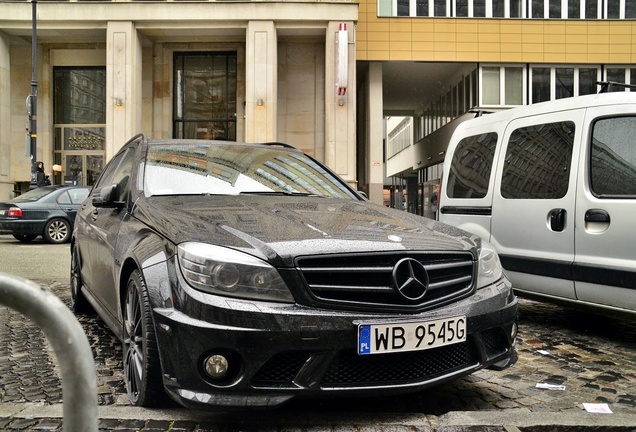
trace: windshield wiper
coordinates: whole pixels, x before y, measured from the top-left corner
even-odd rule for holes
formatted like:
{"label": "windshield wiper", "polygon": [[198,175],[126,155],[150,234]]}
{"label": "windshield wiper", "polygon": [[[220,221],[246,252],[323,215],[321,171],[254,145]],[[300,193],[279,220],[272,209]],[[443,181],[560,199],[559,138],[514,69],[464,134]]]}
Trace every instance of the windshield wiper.
{"label": "windshield wiper", "polygon": [[326,196],[318,194],[312,193],[303,192],[281,191],[241,191],[238,195],[278,195],[297,196],[320,197],[324,197]]}

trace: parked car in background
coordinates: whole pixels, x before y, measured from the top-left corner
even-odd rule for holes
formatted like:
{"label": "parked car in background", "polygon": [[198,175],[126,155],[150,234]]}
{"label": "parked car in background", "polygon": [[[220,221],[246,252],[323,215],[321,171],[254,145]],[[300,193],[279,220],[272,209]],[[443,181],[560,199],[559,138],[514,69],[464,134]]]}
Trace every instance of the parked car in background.
{"label": "parked car in background", "polygon": [[11,200],[4,202],[0,202],[0,232],[9,233],[22,242],[29,242],[41,235],[47,243],[64,243],[70,240],[76,214],[81,204],[89,195],[90,187],[80,186],[58,186],[40,187],[20,195]]}
{"label": "parked car in background", "polygon": [[94,308],[123,343],[123,369],[128,393],[135,406],[160,405],[166,394],[186,407],[244,408],[277,406],[295,397],[369,396],[413,392],[487,367],[504,368],[516,361],[517,301],[492,247],[476,236],[438,222],[371,203],[323,165],[302,152],[285,144],[245,144],[222,141],[186,140],[147,140],[142,134],[129,141],[108,163],[78,215],[71,243],[71,291],[73,307],[78,311]]}
{"label": "parked car in background", "polygon": [[610,92],[536,104],[484,116],[464,122],[456,129],[450,142],[444,166],[439,220],[479,235],[495,247],[517,294],[541,300],[600,311],[636,313],[636,233],[635,229],[636,199],[636,92]]}

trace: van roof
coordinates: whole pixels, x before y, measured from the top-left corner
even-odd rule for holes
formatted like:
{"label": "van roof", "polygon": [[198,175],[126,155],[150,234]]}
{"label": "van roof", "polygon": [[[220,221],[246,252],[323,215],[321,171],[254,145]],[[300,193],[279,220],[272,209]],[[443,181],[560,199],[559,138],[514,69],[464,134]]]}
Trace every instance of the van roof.
{"label": "van roof", "polygon": [[505,110],[489,114],[484,114],[473,119],[467,120],[458,126],[457,130],[465,129],[497,122],[505,122],[515,118],[520,118],[529,116],[574,109],[607,105],[628,104],[635,104],[634,108],[636,113],[636,92],[609,92],[568,98],[538,103]]}

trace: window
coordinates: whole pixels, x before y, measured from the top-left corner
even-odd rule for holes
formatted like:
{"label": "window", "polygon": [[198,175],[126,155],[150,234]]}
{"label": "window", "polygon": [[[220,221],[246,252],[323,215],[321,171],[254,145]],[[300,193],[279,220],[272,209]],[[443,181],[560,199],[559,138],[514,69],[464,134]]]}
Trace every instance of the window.
{"label": "window", "polygon": [[609,118],[598,120],[593,124],[590,163],[591,191],[600,198],[623,197],[636,198],[636,148],[633,144],[633,138],[636,134],[636,117],[632,116]]}
{"label": "window", "polygon": [[236,116],[237,70],[237,57],[235,52],[190,52],[186,53],[174,53],[174,107],[173,111],[174,121],[173,137],[178,138],[203,139],[236,140]]}
{"label": "window", "polygon": [[519,66],[482,66],[481,71],[482,84],[481,91],[481,105],[488,106],[504,106],[523,105],[524,101],[524,68]]}
{"label": "window", "polygon": [[106,88],[106,67],[54,67],[53,75],[53,163],[62,166],[62,172],[53,173],[53,184],[93,185],[102,170],[105,157]]}
{"label": "window", "polygon": [[490,179],[495,151],[498,137],[496,133],[487,133],[464,138],[461,140],[457,147],[452,160],[447,187],[447,195],[452,198],[482,198],[486,196]]}
{"label": "window", "polygon": [[558,199],[564,197],[568,190],[569,177],[575,128],[574,123],[569,121],[529,126],[517,129],[511,134],[507,148],[502,176],[501,193],[504,198],[513,199]]}
{"label": "window", "polygon": [[575,96],[597,93],[597,82],[600,76],[598,68],[580,67],[531,67],[531,103],[535,103]]}

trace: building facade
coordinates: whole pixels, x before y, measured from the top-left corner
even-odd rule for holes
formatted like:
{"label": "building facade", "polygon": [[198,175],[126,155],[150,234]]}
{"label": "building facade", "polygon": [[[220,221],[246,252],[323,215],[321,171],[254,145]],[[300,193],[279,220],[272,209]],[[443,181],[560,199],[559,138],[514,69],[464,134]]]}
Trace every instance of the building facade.
{"label": "building facade", "polygon": [[[598,91],[597,81],[636,82],[636,2],[629,0],[478,0],[240,1],[39,0],[35,6],[31,1],[0,1],[0,201],[28,188],[32,163],[28,150],[35,134],[36,158],[43,161],[54,183],[92,184],[107,160],[131,137],[141,132],[152,138],[210,138],[243,141],[282,141],[296,146],[323,161],[353,185],[365,191],[371,200],[429,216],[447,140],[455,124],[478,113]],[[31,131],[25,100],[32,90],[34,72],[37,84],[37,131]],[[404,118],[395,129],[387,130],[388,118]],[[37,29],[35,51],[32,38],[34,21]]]}
{"label": "building facade", "polygon": [[[206,138],[252,142],[278,141],[289,142],[330,165],[355,186],[355,73],[354,26],[359,5],[352,2],[233,2],[46,1],[0,2],[0,199],[5,200],[28,188],[32,162],[28,146],[35,137],[37,159],[43,161],[54,183],[93,184],[105,163],[128,139],[141,132],[152,138]],[[34,76],[37,88],[37,124],[33,129],[24,102],[31,92]]]}

